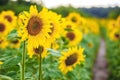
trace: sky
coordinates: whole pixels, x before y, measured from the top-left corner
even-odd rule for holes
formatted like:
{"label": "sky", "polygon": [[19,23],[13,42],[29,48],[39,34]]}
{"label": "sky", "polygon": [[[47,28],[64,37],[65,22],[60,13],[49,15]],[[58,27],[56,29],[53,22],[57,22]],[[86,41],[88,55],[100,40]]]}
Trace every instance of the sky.
{"label": "sky", "polygon": [[[57,7],[61,5],[65,6],[72,5],[74,7],[83,7],[87,8],[94,7],[110,7],[119,6],[120,8],[120,0],[42,0],[42,1],[45,5],[47,8],[52,8]],[[38,1],[38,2],[41,0],[35,0],[33,1]]]}

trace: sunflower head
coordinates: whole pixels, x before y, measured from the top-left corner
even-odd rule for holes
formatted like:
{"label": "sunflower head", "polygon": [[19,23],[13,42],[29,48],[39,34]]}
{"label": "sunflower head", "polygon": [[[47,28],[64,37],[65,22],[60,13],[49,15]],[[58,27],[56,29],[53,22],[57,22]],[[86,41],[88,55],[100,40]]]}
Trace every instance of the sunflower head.
{"label": "sunflower head", "polygon": [[37,47],[39,48],[33,48],[33,49],[35,53],[35,54],[39,55],[43,53],[44,49],[44,47],[42,46]]}
{"label": "sunflower head", "polygon": [[8,40],[9,45],[7,45],[11,48],[19,48],[20,46],[21,41],[18,39],[15,38],[11,40]]}
{"label": "sunflower head", "polygon": [[77,29],[72,29],[69,31],[65,30],[64,33],[64,35],[63,35],[68,42],[69,47],[70,46],[74,46],[79,44],[82,40],[82,32]]}
{"label": "sunflower head", "polygon": [[112,31],[108,32],[108,35],[111,40],[115,41],[119,41],[120,39],[120,32],[118,28],[113,29]]}
{"label": "sunflower head", "polygon": [[2,11],[1,16],[8,21],[11,25],[9,26],[11,26],[11,30],[15,28],[13,27],[16,27],[16,22],[17,18],[14,13],[13,11],[9,10],[7,11]]}
{"label": "sunflower head", "polygon": [[69,71],[72,71],[73,70],[73,66],[74,67],[78,64],[79,64],[85,60],[84,58],[85,58],[83,54],[83,50],[85,50],[83,48],[73,47],[72,48],[68,48],[70,49],[66,52],[62,52],[63,56],[60,57],[60,62],[59,60],[60,64],[59,69],[61,70],[63,74],[65,74]]}
{"label": "sunflower head", "polygon": [[110,20],[107,25],[108,27],[107,26],[108,31],[110,31],[116,28],[116,21],[114,20]]}
{"label": "sunflower head", "polygon": [[60,23],[61,19],[61,15],[56,14],[55,12],[49,11],[48,10],[48,14],[51,16],[48,16],[49,22],[50,20],[50,24],[51,28],[50,26],[50,32],[48,32],[49,37],[47,38],[46,39],[46,43],[52,45],[55,41],[56,39],[60,38],[60,31],[62,31],[60,24],[61,26],[61,21]]}
{"label": "sunflower head", "polygon": [[36,6],[35,5],[33,6],[34,5],[30,6],[30,8],[29,12],[25,11],[20,14],[19,15],[19,29],[18,31],[19,35],[22,39],[22,41],[27,40],[28,40],[28,45],[29,43],[32,47],[37,48],[38,48],[39,45],[43,45],[44,44],[46,39],[51,36],[49,35],[52,33],[50,33],[53,28],[51,28],[52,26],[50,25],[50,21],[49,17],[46,16],[49,16],[49,12],[48,9],[44,8],[39,12],[38,11]]}
{"label": "sunflower head", "polygon": [[84,18],[82,17],[81,16],[79,13],[73,12],[72,13],[68,13],[70,14],[66,17],[67,20],[71,22],[76,24],[77,26],[81,26],[82,25],[86,22]]}
{"label": "sunflower head", "polygon": [[47,52],[47,48],[49,47],[48,44],[40,45],[37,47],[35,47],[30,44],[29,43],[27,47],[28,49],[28,54],[31,59],[33,56],[34,55],[38,56],[39,58],[41,54],[42,58],[45,58],[46,57],[48,53]]}
{"label": "sunflower head", "polygon": [[76,23],[71,22],[71,21],[66,18],[65,18],[61,26],[65,29],[73,29],[77,28],[77,27]]}
{"label": "sunflower head", "polygon": [[7,10],[9,11],[4,11],[0,14],[7,20],[9,20],[7,21],[11,23],[14,19],[15,18],[16,18],[13,11]]}

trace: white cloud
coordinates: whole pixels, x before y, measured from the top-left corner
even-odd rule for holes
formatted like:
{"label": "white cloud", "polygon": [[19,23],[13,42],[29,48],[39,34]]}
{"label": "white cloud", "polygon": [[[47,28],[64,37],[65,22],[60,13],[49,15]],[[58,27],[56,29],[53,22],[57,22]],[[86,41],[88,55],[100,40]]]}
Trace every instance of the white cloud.
{"label": "white cloud", "polygon": [[69,4],[75,7],[89,7],[87,8],[92,7],[105,7],[112,6],[110,7],[115,6],[117,6],[115,5],[120,6],[120,0],[41,0],[44,2],[45,6],[49,8],[56,7],[61,5],[66,6],[70,5]]}

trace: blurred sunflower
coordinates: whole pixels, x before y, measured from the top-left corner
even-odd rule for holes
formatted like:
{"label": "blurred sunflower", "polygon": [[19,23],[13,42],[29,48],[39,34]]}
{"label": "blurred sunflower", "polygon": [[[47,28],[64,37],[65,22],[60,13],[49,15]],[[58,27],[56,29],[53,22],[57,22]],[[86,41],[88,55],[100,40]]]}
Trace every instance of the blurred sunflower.
{"label": "blurred sunflower", "polygon": [[6,11],[2,11],[1,16],[7,20],[10,24],[9,26],[11,26],[10,30],[11,28],[11,30],[15,28],[13,27],[16,27],[16,23],[17,17],[16,17],[14,12],[10,10]]}
{"label": "blurred sunflower", "polygon": [[77,45],[81,42],[83,37],[82,32],[81,32],[77,29],[73,29],[69,31],[65,30],[64,33],[64,37],[68,40],[68,44],[69,46],[73,46]]}
{"label": "blurred sunflower", "polygon": [[79,27],[79,28],[83,34],[88,34],[90,31],[88,27],[86,26],[88,25],[83,25]]}
{"label": "blurred sunflower", "polygon": [[109,21],[108,22],[108,26],[107,24],[108,28],[107,26],[108,31],[110,31],[110,32],[114,29],[116,28],[116,21],[115,20],[111,20]]}
{"label": "blurred sunflower", "polygon": [[68,13],[70,14],[66,17],[68,21],[70,21],[76,24],[80,24],[81,17],[79,13],[74,12],[70,12],[72,13]]}
{"label": "blurred sunflower", "polygon": [[89,19],[88,18],[87,23],[88,21],[87,26],[90,32],[92,32],[94,34],[99,34],[99,27],[97,22],[94,21],[96,20]]}
{"label": "blurred sunflower", "polygon": [[83,54],[84,49],[83,48],[73,47],[72,48],[68,48],[70,49],[66,52],[62,52],[63,57],[62,55],[59,60],[60,60],[59,63],[60,63],[59,68],[63,74],[65,74],[69,71],[72,71],[74,66],[75,68],[77,64],[82,64],[80,63],[85,61],[85,56]]}
{"label": "blurred sunflower", "polygon": [[52,16],[48,16],[50,21],[51,29],[50,27],[51,32],[48,32],[48,33],[50,37],[46,38],[46,43],[51,45],[51,43],[54,43],[56,39],[58,39],[60,36],[61,27],[60,24],[61,15],[56,14],[55,12],[50,11],[47,13],[50,13],[48,14]]}
{"label": "blurred sunflower", "polygon": [[89,48],[93,48],[94,46],[92,42],[88,42],[87,45]]}
{"label": "blurred sunflower", "polygon": [[28,47],[28,54],[31,59],[33,56],[33,55],[37,55],[39,58],[41,53],[42,58],[45,58],[46,57],[48,53],[47,52],[47,48],[50,46],[46,44],[42,45],[40,45],[37,47],[32,46],[28,44],[27,49]]}
{"label": "blurred sunflower", "polygon": [[8,45],[8,43],[6,39],[4,38],[0,38],[0,48],[4,48],[3,49],[7,47]]}
{"label": "blurred sunflower", "polygon": [[11,48],[19,48],[20,46],[20,40],[16,39],[12,39],[14,40],[10,40],[8,41],[9,45],[7,45]]}
{"label": "blurred sunflower", "polygon": [[0,65],[3,64],[2,60],[1,62],[0,60]]}
{"label": "blurred sunflower", "polygon": [[112,31],[108,33],[108,35],[112,41],[113,40],[116,41],[120,41],[120,30],[116,28],[117,29],[113,29]]}
{"label": "blurred sunflower", "polygon": [[0,18],[0,37],[5,37],[10,31],[10,29],[8,21],[3,18]]}
{"label": "blurred sunflower", "polygon": [[51,32],[51,28],[50,30],[51,27],[50,22],[48,18],[48,16],[50,16],[48,13],[48,9],[44,8],[38,13],[38,11],[36,7],[37,6],[31,6],[30,9],[30,13],[29,13],[25,11],[19,15],[19,20],[20,18],[19,22],[20,28],[19,30],[21,30],[17,32],[19,32],[19,35],[22,39],[23,42],[24,40],[28,39],[28,43],[32,46],[37,47],[40,45],[44,44],[45,40],[45,38],[48,38],[49,36],[49,32]]}

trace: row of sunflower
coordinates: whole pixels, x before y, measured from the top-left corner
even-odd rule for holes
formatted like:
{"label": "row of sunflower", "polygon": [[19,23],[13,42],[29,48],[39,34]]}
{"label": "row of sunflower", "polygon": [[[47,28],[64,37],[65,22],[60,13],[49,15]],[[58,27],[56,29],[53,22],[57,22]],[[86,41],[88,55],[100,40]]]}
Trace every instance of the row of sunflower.
{"label": "row of sunflower", "polygon": [[[99,26],[95,20],[96,19],[88,19],[83,17],[79,14],[75,12],[72,12],[67,16],[63,18],[62,16],[46,8],[44,8],[40,11],[38,11],[36,6],[31,6],[29,12],[28,11],[24,11],[19,14],[18,17],[14,15],[14,12],[10,11],[2,11],[0,15],[0,68],[0,79],[5,80],[36,80],[91,80],[92,78],[92,71],[91,71],[94,61],[95,57],[99,44]],[[27,53],[28,55],[25,54]]]}
{"label": "row of sunflower", "polygon": [[110,20],[108,23],[107,34],[110,40],[107,40],[107,55],[109,67],[108,69],[110,73],[109,74],[109,80],[119,80],[120,78],[120,71],[119,73],[120,69],[119,67],[120,65],[120,57],[119,59],[120,53],[120,16],[117,16],[119,17],[115,20]]}
{"label": "row of sunflower", "polygon": [[103,21],[104,25],[103,23],[104,27],[105,30],[106,28],[106,31],[104,31],[104,35],[107,35],[105,36],[106,44],[106,50],[107,54],[106,57],[108,61],[108,68],[109,76],[108,80],[119,80],[120,78],[120,71],[119,73],[120,69],[120,57],[119,59],[120,53],[120,16],[118,16],[117,19],[111,20],[113,19],[108,19]]}

